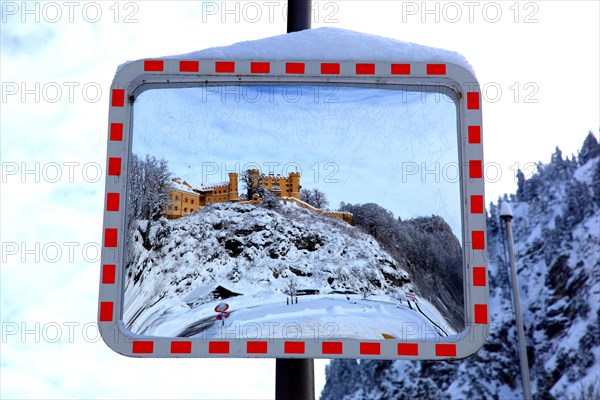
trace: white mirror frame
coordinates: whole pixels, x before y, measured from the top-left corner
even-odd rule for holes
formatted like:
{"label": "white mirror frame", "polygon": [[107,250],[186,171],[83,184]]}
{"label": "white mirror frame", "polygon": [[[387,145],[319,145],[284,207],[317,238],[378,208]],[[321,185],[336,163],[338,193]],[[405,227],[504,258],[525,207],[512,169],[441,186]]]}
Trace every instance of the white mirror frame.
{"label": "white mirror frame", "polygon": [[[138,357],[177,357],[198,358],[221,357],[388,359],[410,359],[433,360],[465,358],[481,348],[489,332],[489,293],[487,273],[487,253],[482,130],[481,97],[476,79],[467,69],[451,63],[340,61],[291,61],[188,59],[151,59],[132,62],[122,67],[113,79],[109,112],[107,158],[98,319],[101,336],[110,348],[123,355]],[[232,338],[222,339],[153,337],[134,334],[125,328],[121,317],[125,284],[124,261],[128,168],[131,157],[133,102],[142,91],[153,88],[200,86],[205,85],[278,84],[337,84],[341,86],[411,87],[415,91],[440,91],[451,95],[457,104],[461,195],[465,322],[466,328],[457,335],[445,338],[430,338],[422,341],[393,339],[373,340],[347,339],[305,339],[293,340],[269,338],[255,339]]]}

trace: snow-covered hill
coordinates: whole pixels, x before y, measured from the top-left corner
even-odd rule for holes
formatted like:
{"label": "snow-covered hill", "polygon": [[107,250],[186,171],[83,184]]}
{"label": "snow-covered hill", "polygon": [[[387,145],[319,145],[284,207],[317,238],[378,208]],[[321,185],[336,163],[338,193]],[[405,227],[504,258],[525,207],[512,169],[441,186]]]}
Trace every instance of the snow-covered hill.
{"label": "snow-covered hill", "polygon": [[[517,265],[528,348],[532,390],[536,399],[600,399],[600,146],[591,132],[577,157],[564,158],[558,148],[548,165],[539,164],[537,173],[527,179],[519,172],[517,194],[505,198],[512,201]],[[491,331],[488,341],[476,355],[462,361],[444,362],[378,361],[333,360],[327,369],[327,382],[321,396],[322,400],[339,399],[413,399],[417,398],[454,399],[517,399],[522,397],[518,356],[508,272],[497,203],[490,205],[488,217],[489,269],[491,304]]]}
{"label": "snow-covered hill", "polygon": [[[321,329],[320,333],[342,337],[381,338],[382,333],[401,335],[404,323],[414,323],[445,336],[454,333],[437,309],[422,297],[419,301],[420,310],[398,299],[399,291],[414,291],[409,275],[394,258],[384,251],[373,237],[338,219],[321,215],[293,205],[273,210],[248,204],[219,203],[209,206],[187,216],[174,220],[161,219],[153,223],[147,240],[142,239],[148,222],[142,221],[133,229],[128,251],[130,258],[127,268],[123,322],[134,332],[148,335],[177,336],[217,335],[214,307],[226,298],[231,314],[226,323],[294,323],[300,325],[303,336],[313,336],[315,323]],[[298,304],[289,304],[292,289],[300,293]],[[277,337],[283,334],[281,330],[269,333]],[[384,319],[374,320],[374,314]]]}

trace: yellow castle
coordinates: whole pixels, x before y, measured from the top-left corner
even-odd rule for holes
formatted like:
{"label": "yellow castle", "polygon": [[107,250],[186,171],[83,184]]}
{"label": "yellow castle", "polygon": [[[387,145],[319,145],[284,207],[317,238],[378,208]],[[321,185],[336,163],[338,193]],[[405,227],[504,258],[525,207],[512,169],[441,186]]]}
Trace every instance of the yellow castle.
{"label": "yellow castle", "polygon": [[[186,181],[175,177],[170,184],[170,204],[163,206],[164,217],[171,219],[180,218],[208,205],[224,202],[235,202],[257,204],[261,200],[256,196],[252,199],[240,198],[238,188],[238,173],[230,172],[228,181],[207,185],[203,184],[196,188]],[[340,218],[352,225],[352,214],[340,211],[329,211],[318,209],[311,205],[300,200],[300,172],[291,172],[287,177],[271,174],[262,174],[256,169],[251,169],[246,172],[251,185],[265,189],[274,194],[281,197],[284,204],[290,202],[319,213]]]}

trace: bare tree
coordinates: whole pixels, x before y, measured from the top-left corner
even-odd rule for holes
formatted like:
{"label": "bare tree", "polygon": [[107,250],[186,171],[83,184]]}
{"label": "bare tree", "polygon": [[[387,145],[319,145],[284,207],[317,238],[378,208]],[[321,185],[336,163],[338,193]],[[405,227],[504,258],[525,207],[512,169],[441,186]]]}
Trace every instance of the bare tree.
{"label": "bare tree", "polygon": [[300,200],[312,205],[312,192],[310,189],[306,189],[302,188],[300,192]]}
{"label": "bare tree", "polygon": [[325,209],[329,204],[329,202],[326,197],[325,193],[316,188],[312,190],[313,201],[312,205],[320,209]]}
{"label": "bare tree", "polygon": [[246,196],[248,200],[252,200],[253,196],[256,194],[262,197],[265,191],[260,185],[260,172],[258,175],[251,173],[251,170],[247,170],[241,173],[240,180],[242,182],[243,186],[246,190]]}
{"label": "bare tree", "polygon": [[316,188],[314,189],[302,189],[300,193],[300,199],[305,202],[317,208],[321,209],[325,209],[329,204],[329,202],[326,197],[325,193]]}
{"label": "bare tree", "polygon": [[[159,160],[152,156],[148,155],[143,160],[133,154],[129,169],[129,193],[128,226],[130,230],[136,226],[143,240],[144,247],[150,249],[149,234],[152,223],[158,220],[163,215],[163,207],[170,204],[170,197],[169,182],[171,175],[168,169],[167,161],[164,158]],[[139,224],[142,220],[147,222],[144,230]]]}
{"label": "bare tree", "polygon": [[296,301],[297,303],[297,299],[296,295],[298,290],[298,286],[295,278],[291,277],[288,281],[287,285],[284,289],[284,293],[290,297],[292,305],[294,303],[294,299],[296,296]]}

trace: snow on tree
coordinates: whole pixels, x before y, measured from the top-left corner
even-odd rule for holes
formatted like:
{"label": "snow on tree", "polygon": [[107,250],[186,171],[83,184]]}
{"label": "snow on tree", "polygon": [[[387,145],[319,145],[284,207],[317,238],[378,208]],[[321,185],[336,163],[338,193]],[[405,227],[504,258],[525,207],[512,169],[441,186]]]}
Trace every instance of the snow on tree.
{"label": "snow on tree", "polygon": [[[597,148],[595,139],[586,139],[587,150],[579,152],[579,169],[572,158],[566,160],[557,149],[550,164],[538,164],[537,172],[519,183],[519,202],[514,205],[514,233],[531,374],[533,397],[537,399],[600,399],[600,380],[597,356],[600,345],[600,310],[598,306],[597,293],[600,265],[598,258],[598,213],[600,194],[600,155],[588,150]],[[356,363],[343,363],[335,359],[327,368],[327,382],[321,396],[322,400],[370,398],[449,398],[453,399],[476,398],[517,398],[521,396],[515,328],[505,255],[505,234],[499,221],[498,202],[489,206],[487,233],[489,265],[490,315],[493,319],[493,326],[483,348],[475,355],[463,360],[427,362],[397,361],[390,365],[381,364],[379,360]],[[412,236],[407,251],[421,253],[418,230],[411,230]],[[368,374],[372,363],[381,367],[377,375]],[[361,383],[344,386],[342,379],[346,377]],[[410,271],[416,285],[420,275]],[[356,211],[361,205],[351,207]]]}
{"label": "snow on tree", "polygon": [[518,169],[516,174],[517,184],[517,188],[516,195],[517,201],[523,201],[525,200],[524,195],[524,191],[525,177],[521,169]]}
{"label": "snow on tree", "polygon": [[580,152],[578,158],[580,165],[584,165],[590,160],[600,155],[600,145],[594,134],[590,131],[585,139]]}
{"label": "snow on tree", "polygon": [[596,206],[596,207],[600,207],[600,161],[598,161],[597,163],[596,161],[596,166],[592,177],[592,181],[593,199]]}
{"label": "snow on tree", "polygon": [[260,205],[268,209],[278,211],[281,207],[281,197],[273,193],[268,190],[266,190],[262,191],[262,192]]}
{"label": "snow on tree", "polygon": [[[169,185],[171,174],[168,169],[168,165],[165,159],[157,159],[153,156],[147,155],[143,160],[133,153],[128,176],[129,178],[129,194],[128,223],[130,231],[136,225],[143,240],[144,247],[149,248],[150,244],[148,241],[149,233],[152,223],[157,221],[163,215],[163,206],[170,204],[170,196]],[[145,229],[138,225],[140,221],[146,221]]]}

